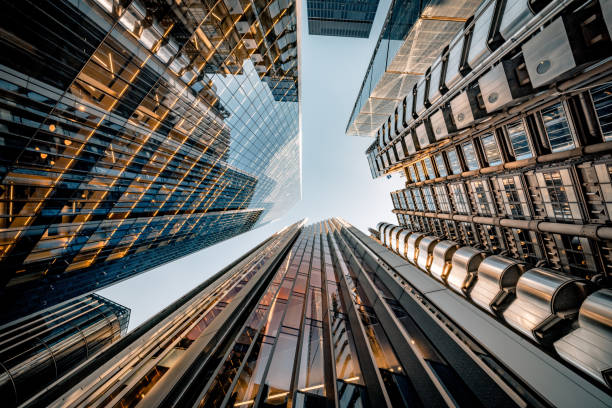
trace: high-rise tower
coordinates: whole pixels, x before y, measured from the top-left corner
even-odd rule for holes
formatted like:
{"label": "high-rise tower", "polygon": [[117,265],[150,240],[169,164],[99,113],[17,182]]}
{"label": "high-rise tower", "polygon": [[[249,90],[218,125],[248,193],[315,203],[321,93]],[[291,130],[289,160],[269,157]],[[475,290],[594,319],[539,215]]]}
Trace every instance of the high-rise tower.
{"label": "high-rise tower", "polygon": [[[55,383],[24,405],[30,407],[187,407],[377,407],[454,406],[463,407],[575,406],[608,407],[612,401],[601,380],[591,378],[579,361],[568,364],[454,292],[415,265],[342,220],[334,219],[305,226],[301,223],[283,229],[108,349],[106,354],[84,364],[69,377]],[[571,333],[575,336],[599,336],[609,343],[611,335],[595,312],[611,308],[601,297],[586,301],[591,322]],[[597,359],[607,350],[583,347],[584,355]]]}
{"label": "high-rise tower", "polygon": [[340,36],[345,37],[368,38],[377,9],[379,0],[337,0],[327,1],[307,0],[308,24],[308,30],[310,35]]}
{"label": "high-rise tower", "polygon": [[69,0],[49,2],[8,2],[1,15],[0,58],[0,277],[0,320],[14,318],[100,288],[231,237],[279,217],[301,197],[296,6],[293,2],[233,0],[165,2],[145,0]]}

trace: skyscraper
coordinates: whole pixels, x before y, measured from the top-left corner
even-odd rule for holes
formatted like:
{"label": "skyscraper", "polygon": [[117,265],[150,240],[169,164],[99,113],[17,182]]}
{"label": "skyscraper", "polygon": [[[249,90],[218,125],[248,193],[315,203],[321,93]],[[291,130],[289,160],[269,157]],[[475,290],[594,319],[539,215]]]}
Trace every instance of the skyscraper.
{"label": "skyscraper", "polygon": [[[325,407],[504,406],[605,407],[612,402],[601,381],[583,375],[581,364],[568,365],[449,289],[411,263],[341,219],[333,219],[306,226],[301,223],[284,228],[110,348],[108,354],[80,366],[70,377],[55,383],[24,405],[30,407],[124,406],[143,407],[267,407],[272,406]],[[611,338],[601,326],[591,325],[587,334]],[[597,311],[597,299],[590,305]]]}
{"label": "skyscraper", "polygon": [[61,378],[77,366],[126,334],[131,310],[96,294],[90,294],[44,310],[0,327],[0,399],[4,407],[12,407],[22,403],[54,381]]}
{"label": "skyscraper", "polygon": [[0,320],[5,321],[103,287],[231,237],[278,218],[301,197],[296,5],[292,2],[234,0],[165,2],[153,1],[67,0],[55,2],[8,2],[3,9],[1,18],[0,59],[0,237],[1,301]]}
{"label": "skyscraper", "polygon": [[368,38],[371,30],[372,24],[376,14],[379,0],[339,0],[325,1],[307,0],[308,26],[310,35],[340,36],[345,37]]}

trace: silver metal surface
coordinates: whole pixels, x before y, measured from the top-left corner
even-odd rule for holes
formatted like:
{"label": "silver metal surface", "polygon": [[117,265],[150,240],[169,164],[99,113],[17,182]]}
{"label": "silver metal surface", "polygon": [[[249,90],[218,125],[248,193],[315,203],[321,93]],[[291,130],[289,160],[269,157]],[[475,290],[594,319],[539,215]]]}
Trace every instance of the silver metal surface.
{"label": "silver metal surface", "polygon": [[467,127],[475,121],[468,96],[467,91],[462,91],[455,97],[450,101],[451,111],[456,125],[459,129]]}
{"label": "silver metal surface", "polygon": [[503,315],[507,323],[526,335],[539,342],[543,342],[544,339],[559,321],[565,318],[570,318],[572,312],[577,312],[581,303],[584,298],[584,294],[578,285],[581,280],[576,277],[545,268],[533,268],[523,274],[518,281],[516,289],[516,298],[505,311]]}
{"label": "silver metal surface", "polygon": [[495,9],[495,2],[491,2],[487,3],[483,2],[484,10],[478,15],[476,17],[473,28],[467,60],[468,65],[473,69],[487,57],[490,53],[487,43],[489,31]]}
{"label": "silver metal surface", "polygon": [[460,246],[457,242],[446,240],[438,242],[433,251],[433,259],[429,270],[432,276],[445,283],[448,275],[451,270],[452,263],[451,263],[453,256]]}
{"label": "silver metal surface", "polygon": [[597,380],[612,387],[610,371],[612,367],[612,289],[602,289],[587,297],[580,308],[578,320],[579,327],[553,344],[555,349],[561,357]]}
{"label": "silver metal surface", "polygon": [[462,77],[459,71],[464,42],[465,39],[463,31],[459,31],[451,41],[446,60],[446,69],[443,82],[449,90]]}
{"label": "silver metal surface", "polygon": [[478,83],[482,93],[482,95],[487,112],[492,112],[500,108],[513,101],[513,97],[503,64],[500,63],[494,67],[488,72],[478,79]]}
{"label": "silver metal surface", "polygon": [[415,88],[416,92],[415,99],[415,104],[414,111],[418,117],[425,109],[424,99],[426,98],[425,92],[426,84],[425,78],[422,78],[417,84]]}
{"label": "silver metal surface", "polygon": [[451,266],[450,273],[447,278],[447,282],[449,287],[463,296],[467,295],[474,281],[477,277],[477,272],[480,265],[485,258],[486,254],[482,251],[474,248],[465,246],[458,249],[453,256]]}
{"label": "silver metal surface", "polygon": [[411,263],[415,264],[419,253],[419,246],[420,242],[425,236],[424,234],[415,232],[409,236],[408,240],[406,253],[406,257]]}
{"label": "silver metal surface", "polygon": [[576,63],[574,56],[564,23],[562,18],[558,18],[550,24],[523,45],[522,48],[529,76],[534,87],[543,86],[553,81],[562,75],[576,67]]}
{"label": "silver metal surface", "polygon": [[503,38],[507,40],[511,38],[511,36],[523,27],[533,16],[533,14],[529,8],[528,0],[512,0],[506,2],[500,26],[500,32]]}
{"label": "silver metal surface", "polygon": [[607,27],[610,37],[612,37],[612,0],[600,0],[599,3],[602,9],[603,17]]}
{"label": "silver metal surface", "polygon": [[435,138],[433,137],[429,122],[426,120],[419,124],[416,128],[416,134],[420,150],[428,146],[432,143],[435,142]]}
{"label": "silver metal surface", "polygon": [[411,234],[412,233],[410,230],[404,229],[399,233],[398,238],[398,248],[397,253],[401,256],[406,257],[407,243],[408,238]]}
{"label": "silver metal surface", "polygon": [[449,133],[446,122],[444,118],[444,115],[441,109],[438,110],[430,116],[430,119],[435,138],[437,140],[441,140],[447,137]]}
{"label": "silver metal surface", "polygon": [[406,146],[407,150],[410,155],[412,155],[416,154],[416,147],[415,147],[413,131],[411,130],[409,131],[408,131],[404,137],[404,142]]}
{"label": "silver metal surface", "polygon": [[492,313],[497,313],[507,300],[509,300],[514,293],[517,283],[523,271],[524,265],[517,260],[497,255],[493,255],[488,257],[482,261],[478,268],[477,275],[478,278],[470,292],[470,298],[477,304],[486,310]]}
{"label": "silver metal surface", "polygon": [[424,236],[420,241],[418,247],[417,265],[426,272],[428,272],[431,265],[434,247],[441,240],[437,237],[433,236]]}
{"label": "silver metal surface", "polygon": [[436,60],[432,65],[430,75],[428,93],[428,99],[430,103],[434,102],[441,96],[440,87],[440,83],[443,65],[441,56],[436,59]]}

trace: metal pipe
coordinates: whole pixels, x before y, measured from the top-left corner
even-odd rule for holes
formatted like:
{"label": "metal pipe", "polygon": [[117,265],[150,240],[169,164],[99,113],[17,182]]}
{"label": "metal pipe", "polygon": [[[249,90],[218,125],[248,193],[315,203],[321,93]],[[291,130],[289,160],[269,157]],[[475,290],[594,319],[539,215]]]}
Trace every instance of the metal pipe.
{"label": "metal pipe", "polygon": [[544,233],[549,233],[571,235],[589,238],[595,240],[612,240],[612,227],[610,227],[594,224],[576,224],[560,223],[537,220],[521,220],[499,217],[488,217],[441,213],[428,213],[409,210],[394,209],[392,213],[441,219],[448,219],[460,222],[468,222],[486,225],[494,225],[509,228],[514,228],[527,230]]}

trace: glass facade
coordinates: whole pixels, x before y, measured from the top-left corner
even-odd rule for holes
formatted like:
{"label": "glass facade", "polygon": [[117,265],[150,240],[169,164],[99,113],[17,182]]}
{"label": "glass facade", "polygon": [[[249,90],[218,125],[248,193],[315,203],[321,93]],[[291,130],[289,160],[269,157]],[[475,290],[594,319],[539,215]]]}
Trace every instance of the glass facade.
{"label": "glass facade", "polygon": [[[407,278],[419,273],[409,264],[341,219],[332,219],[305,226],[301,223],[285,228],[245,255],[207,286],[199,289],[169,311],[162,311],[157,324],[138,336],[122,340],[131,342],[104,361],[88,363],[90,374],[67,392],[58,385],[39,397],[39,405],[58,406],[140,407],[155,406],[241,407],[316,407],[334,406],[349,408],[380,406],[389,407],[444,406],[450,399],[459,407],[490,406],[543,406],[531,388],[507,368],[504,362],[479,345],[480,336],[472,336],[441,312],[426,292],[417,292]],[[537,353],[528,353],[523,357],[537,366],[551,366],[539,361]],[[389,234],[385,242],[394,247],[397,235]],[[433,230],[442,232],[442,222],[432,223]],[[429,286],[438,297],[446,295],[437,287]],[[499,342],[508,334],[500,333],[494,339]],[[498,330],[509,330],[499,325]]]}
{"label": "glass facade", "polygon": [[327,0],[323,1],[307,0],[308,23],[309,35],[340,36],[345,37],[368,38],[376,12],[378,6],[379,0]]}
{"label": "glass facade", "polygon": [[5,407],[11,407],[19,405],[57,379],[62,377],[77,366],[126,334],[131,310],[93,293],[76,299],[63,304],[53,307],[0,327],[0,399]]}
{"label": "glass facade", "polygon": [[0,320],[8,320],[97,289],[234,236],[278,218],[300,198],[301,191],[296,9],[293,2],[232,0],[213,2],[182,2],[171,6],[148,0],[123,1],[87,0],[37,3],[15,2],[7,5],[1,19],[5,34],[0,42],[0,263],[4,292]]}

